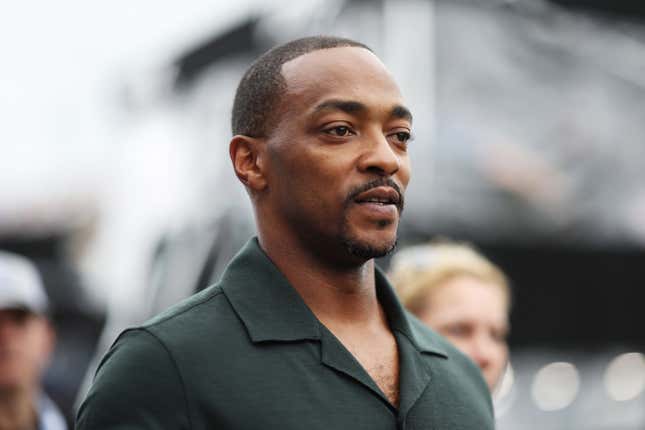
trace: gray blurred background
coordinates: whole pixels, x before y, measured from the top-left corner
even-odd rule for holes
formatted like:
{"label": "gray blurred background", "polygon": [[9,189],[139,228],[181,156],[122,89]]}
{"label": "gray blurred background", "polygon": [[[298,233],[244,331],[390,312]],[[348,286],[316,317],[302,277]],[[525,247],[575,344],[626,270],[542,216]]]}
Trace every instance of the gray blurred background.
{"label": "gray blurred background", "polygon": [[121,0],[99,4],[67,0],[36,5],[29,1],[6,6],[0,18],[0,114],[0,247],[27,255],[37,262],[54,303],[60,343],[46,381],[48,390],[71,417],[75,398],[82,392],[96,361],[123,328],[137,323],[216,280],[227,261],[253,232],[250,206],[228,163],[229,113],[238,79],[252,60],[271,46],[303,35],[332,34],[355,38],[371,46],[395,75],[415,115],[415,139],[409,147],[414,170],[401,229],[401,246],[443,235],[473,242],[508,273],[514,288],[511,343],[512,370],[496,400],[499,429],[645,429],[645,173],[645,4],[639,1],[579,0],[342,0],[287,2],[185,0],[181,2]]}

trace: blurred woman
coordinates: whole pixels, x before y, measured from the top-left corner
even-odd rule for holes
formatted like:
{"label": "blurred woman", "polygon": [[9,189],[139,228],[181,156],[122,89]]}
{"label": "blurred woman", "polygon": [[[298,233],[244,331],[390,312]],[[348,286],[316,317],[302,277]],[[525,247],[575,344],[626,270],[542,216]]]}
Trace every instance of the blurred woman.
{"label": "blurred woman", "polygon": [[468,245],[449,242],[442,242],[405,248],[392,258],[390,277],[404,306],[433,329],[447,338],[478,365],[492,392],[496,386],[504,371],[508,358],[507,336],[509,329],[510,291],[507,279],[500,269]]}

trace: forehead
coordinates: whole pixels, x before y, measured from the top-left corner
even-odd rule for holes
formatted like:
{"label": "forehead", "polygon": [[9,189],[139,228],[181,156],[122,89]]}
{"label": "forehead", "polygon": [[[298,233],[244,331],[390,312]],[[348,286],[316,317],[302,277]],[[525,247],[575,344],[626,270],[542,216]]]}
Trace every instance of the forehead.
{"label": "forehead", "polygon": [[366,49],[358,47],[341,47],[318,50],[298,57],[282,65],[281,73],[286,83],[286,97],[289,103],[296,103],[301,108],[311,106],[326,98],[337,98],[357,100],[369,106],[383,105],[387,108],[403,102],[399,88],[391,75],[383,64],[373,53]]}
{"label": "forehead", "polygon": [[476,279],[471,277],[464,276],[452,279],[439,287],[431,294],[430,305],[434,312],[458,315],[472,315],[470,316],[482,315],[487,319],[506,319],[508,303],[502,287],[496,284]]}

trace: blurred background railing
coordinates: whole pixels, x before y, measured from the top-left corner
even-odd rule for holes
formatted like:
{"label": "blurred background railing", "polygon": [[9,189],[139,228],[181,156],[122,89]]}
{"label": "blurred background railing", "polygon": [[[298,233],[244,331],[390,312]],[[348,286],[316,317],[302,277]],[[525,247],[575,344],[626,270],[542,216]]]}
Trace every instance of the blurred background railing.
{"label": "blurred background railing", "polygon": [[509,275],[514,291],[511,343],[512,374],[497,399],[499,429],[641,429],[645,427],[645,337],[642,311],[645,295],[645,6],[641,2],[505,0],[403,0],[271,2],[271,7],[257,1],[112,2],[99,6],[70,0],[37,8],[17,3],[1,19],[3,49],[0,108],[2,113],[0,171],[0,247],[33,257],[40,266],[55,306],[60,343],[47,378],[47,388],[69,414],[96,345],[99,357],[121,329],[144,319],[215,280],[230,257],[254,231],[249,206],[228,162],[229,112],[237,81],[252,59],[275,44],[304,35],[326,33],[355,38],[370,45],[394,73],[415,114],[415,139],[410,148],[414,171],[401,230],[401,246],[443,235],[474,242]]}

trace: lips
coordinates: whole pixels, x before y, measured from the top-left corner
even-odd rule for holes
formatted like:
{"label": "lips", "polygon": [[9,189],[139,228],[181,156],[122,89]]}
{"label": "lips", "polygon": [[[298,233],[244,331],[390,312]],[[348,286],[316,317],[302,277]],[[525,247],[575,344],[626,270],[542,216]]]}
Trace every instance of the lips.
{"label": "lips", "polygon": [[391,187],[387,186],[377,186],[359,194],[354,198],[354,202],[361,204],[364,203],[368,203],[382,205],[394,205],[399,207],[401,201],[401,197],[398,191]]}

